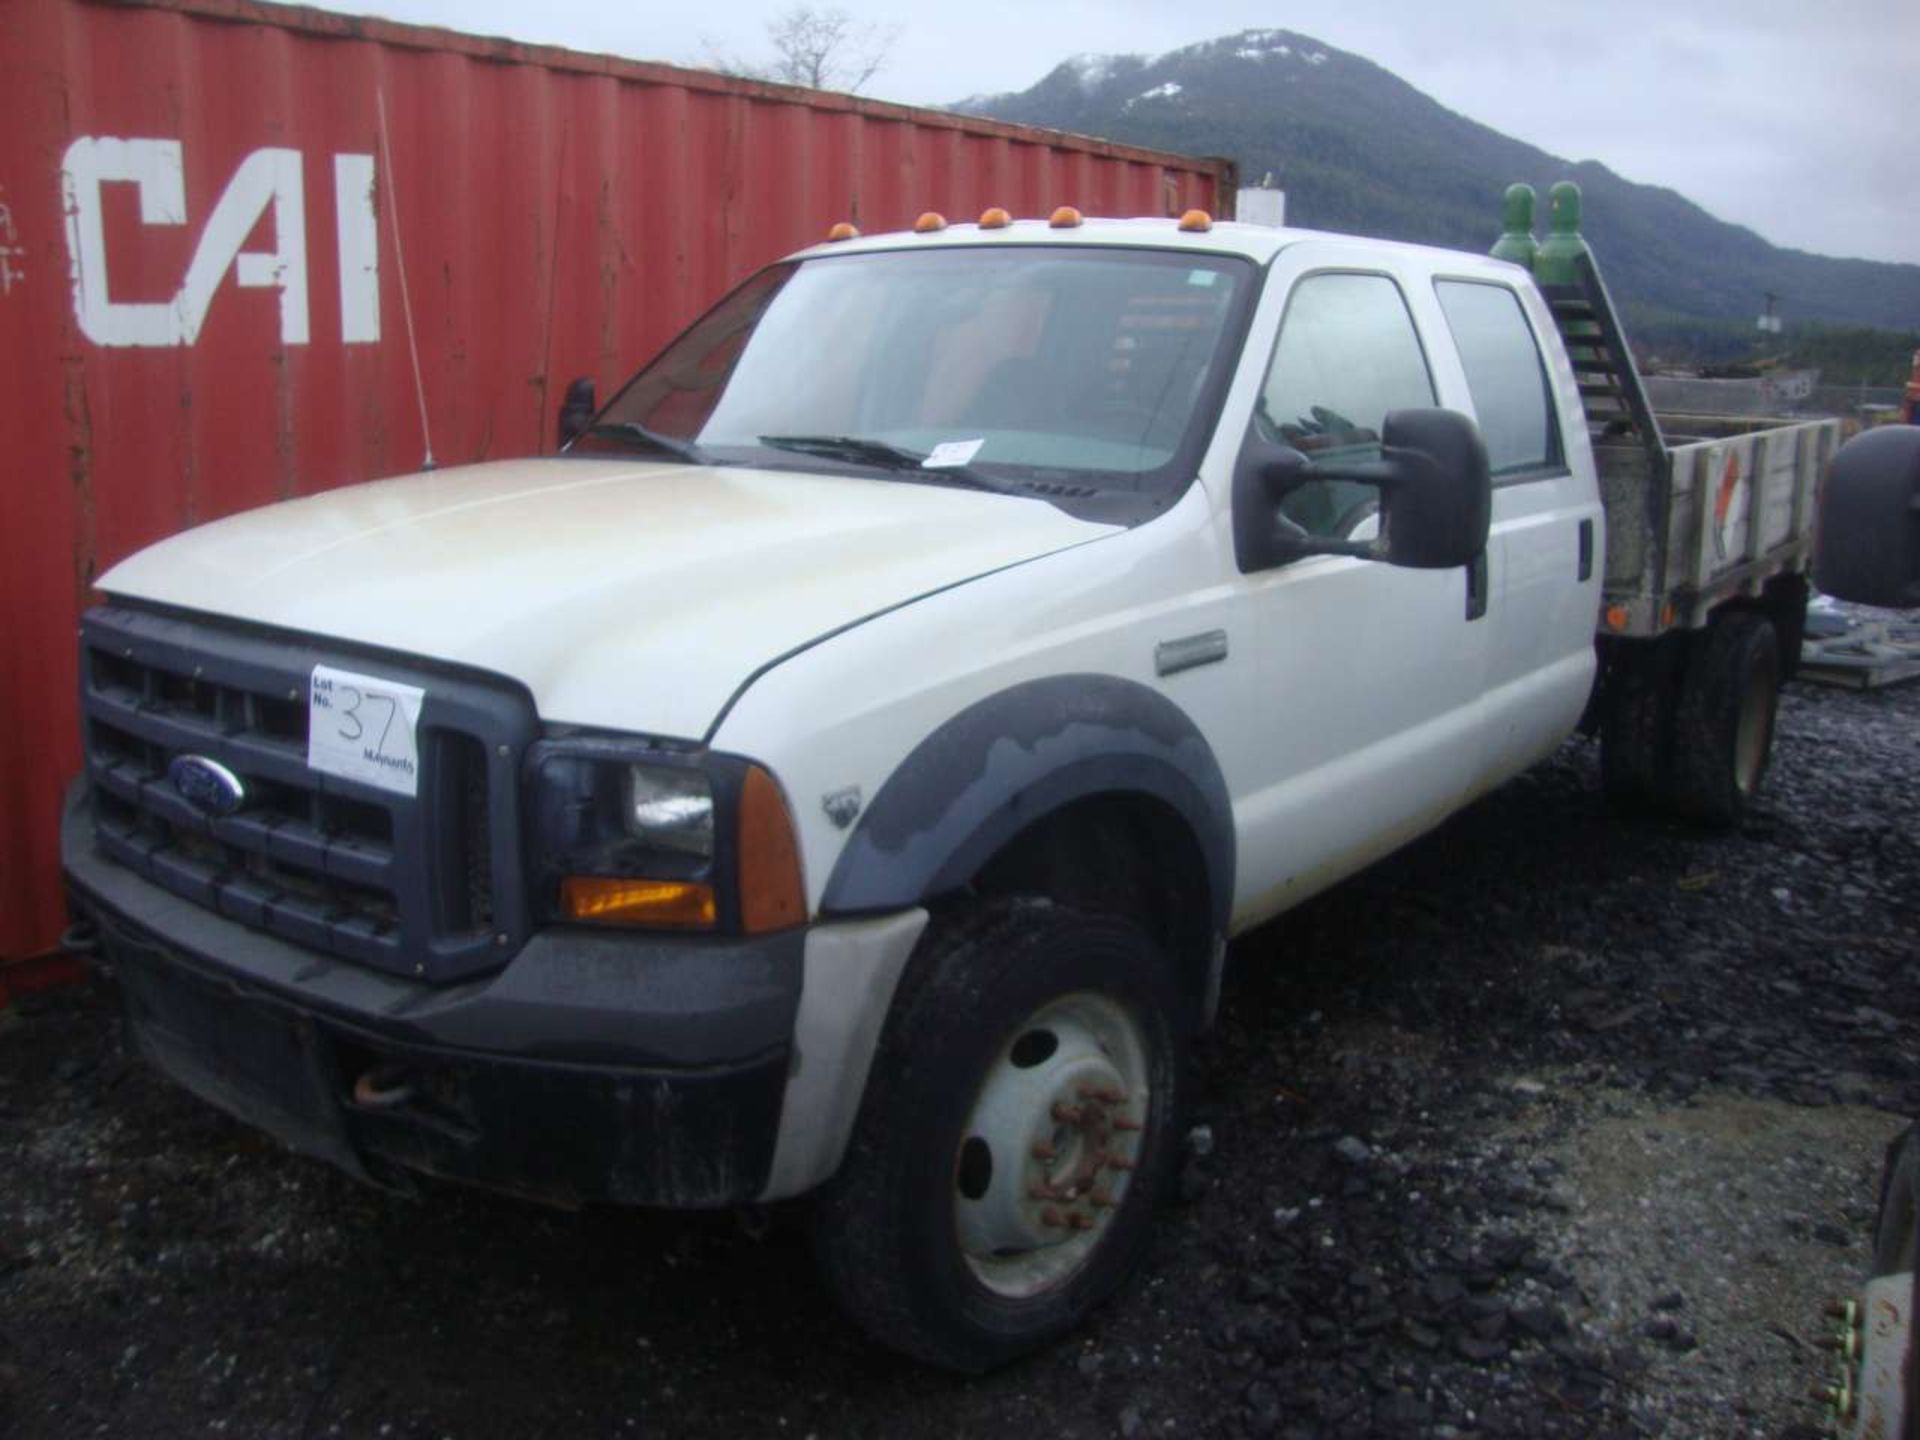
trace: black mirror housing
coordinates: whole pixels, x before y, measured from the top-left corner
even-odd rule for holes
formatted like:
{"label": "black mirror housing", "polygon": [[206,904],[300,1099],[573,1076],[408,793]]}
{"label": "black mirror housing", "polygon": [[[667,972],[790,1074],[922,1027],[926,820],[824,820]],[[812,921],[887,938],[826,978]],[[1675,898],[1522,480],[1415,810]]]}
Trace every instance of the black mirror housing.
{"label": "black mirror housing", "polygon": [[[1235,544],[1241,570],[1251,571],[1314,555],[1337,555],[1381,561],[1406,568],[1449,569],[1468,565],[1485,547],[1490,527],[1491,485],[1488,455],[1477,425],[1465,415],[1442,408],[1391,411],[1384,421],[1379,458],[1357,463],[1317,461],[1300,451],[1250,434],[1235,479]],[[1381,535],[1372,543],[1325,539],[1303,532],[1278,513],[1279,502],[1304,483],[1329,480],[1350,481],[1377,487],[1381,493]]]}
{"label": "black mirror housing", "polygon": [[1391,411],[1382,428],[1382,462],[1392,477],[1382,481],[1382,530],[1388,563],[1409,568],[1449,569],[1467,565],[1485,548],[1490,528],[1491,506],[1490,466],[1485,444],[1475,422],[1458,412],[1434,408]]}

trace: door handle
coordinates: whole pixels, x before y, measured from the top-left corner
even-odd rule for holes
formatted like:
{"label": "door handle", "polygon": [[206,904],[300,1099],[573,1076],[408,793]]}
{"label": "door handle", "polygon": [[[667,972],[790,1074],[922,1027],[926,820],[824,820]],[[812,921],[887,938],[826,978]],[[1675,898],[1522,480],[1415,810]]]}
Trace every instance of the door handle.
{"label": "door handle", "polygon": [[1593,574],[1594,554],[1594,526],[1591,518],[1580,520],[1578,528],[1578,565],[1577,580],[1583,583],[1589,580]]}
{"label": "door handle", "polygon": [[1467,566],[1466,618],[1469,622],[1485,617],[1488,607],[1488,557],[1484,547]]}

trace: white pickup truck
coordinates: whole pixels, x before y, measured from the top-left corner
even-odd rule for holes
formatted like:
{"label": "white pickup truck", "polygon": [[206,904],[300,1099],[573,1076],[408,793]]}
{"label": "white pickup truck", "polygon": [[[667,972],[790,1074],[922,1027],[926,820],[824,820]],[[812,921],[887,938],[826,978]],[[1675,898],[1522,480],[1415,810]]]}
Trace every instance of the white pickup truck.
{"label": "white pickup truck", "polygon": [[1805,592],[1813,478],[1834,437],[1821,425],[1673,446],[1644,408],[1592,267],[1578,255],[1544,291],[1525,267],[1459,252],[1186,218],[1094,221],[1064,212],[828,242],[749,278],[598,410],[578,404],[565,454],[391,479],[237,515],[160,543],[113,568],[81,632],[86,769],[67,810],[64,866],[148,1057],[200,1095],[363,1177],[398,1186],[414,1171],[559,1202],[717,1208],[807,1197],[825,1277],[850,1313],[884,1343],[957,1369],[994,1365],[1063,1334],[1135,1264],[1178,1149],[1185,1050],[1213,1014],[1226,942],[1393,850],[1556,748],[1592,712],[1617,797],[1727,821],[1758,782]]}

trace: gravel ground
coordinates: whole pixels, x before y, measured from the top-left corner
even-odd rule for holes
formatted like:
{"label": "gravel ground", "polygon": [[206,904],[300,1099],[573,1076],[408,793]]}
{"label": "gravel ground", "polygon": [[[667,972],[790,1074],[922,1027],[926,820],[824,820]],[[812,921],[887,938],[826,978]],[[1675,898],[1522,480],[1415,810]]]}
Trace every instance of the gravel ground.
{"label": "gravel ground", "polygon": [[790,1223],[756,1240],[725,1217],[566,1215],[449,1189],[401,1202],[287,1154],[166,1085],[125,1054],[104,994],[44,1000],[0,1029],[0,1434],[310,1436],[1125,1436],[1812,1436],[1820,1302],[1851,1290],[1864,1269],[1880,1151],[1920,1102],[1920,997],[1909,982],[1920,902],[1920,685],[1865,696],[1797,686],[1785,696],[1770,793],[1736,833],[1717,836],[1602,813],[1591,745],[1578,741],[1421,843],[1239,944],[1220,1028],[1204,1048],[1191,1155],[1145,1272],[1073,1342],[999,1374],[967,1382],[921,1370],[870,1348],[827,1307]]}

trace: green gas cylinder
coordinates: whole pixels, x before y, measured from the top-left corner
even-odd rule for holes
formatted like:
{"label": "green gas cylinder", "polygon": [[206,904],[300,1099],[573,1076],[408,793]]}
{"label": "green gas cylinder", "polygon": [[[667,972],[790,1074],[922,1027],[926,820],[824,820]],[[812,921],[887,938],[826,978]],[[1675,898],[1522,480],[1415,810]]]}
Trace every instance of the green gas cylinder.
{"label": "green gas cylinder", "polygon": [[1589,253],[1587,245],[1580,233],[1581,191],[1576,183],[1562,180],[1549,188],[1548,233],[1532,261],[1536,280],[1543,286],[1563,286],[1577,283],[1574,264],[1579,257]]}
{"label": "green gas cylinder", "polygon": [[1512,262],[1529,268],[1533,266],[1538,247],[1533,233],[1536,197],[1533,186],[1517,182],[1506,189],[1503,205],[1503,231],[1490,252],[1493,257]]}

